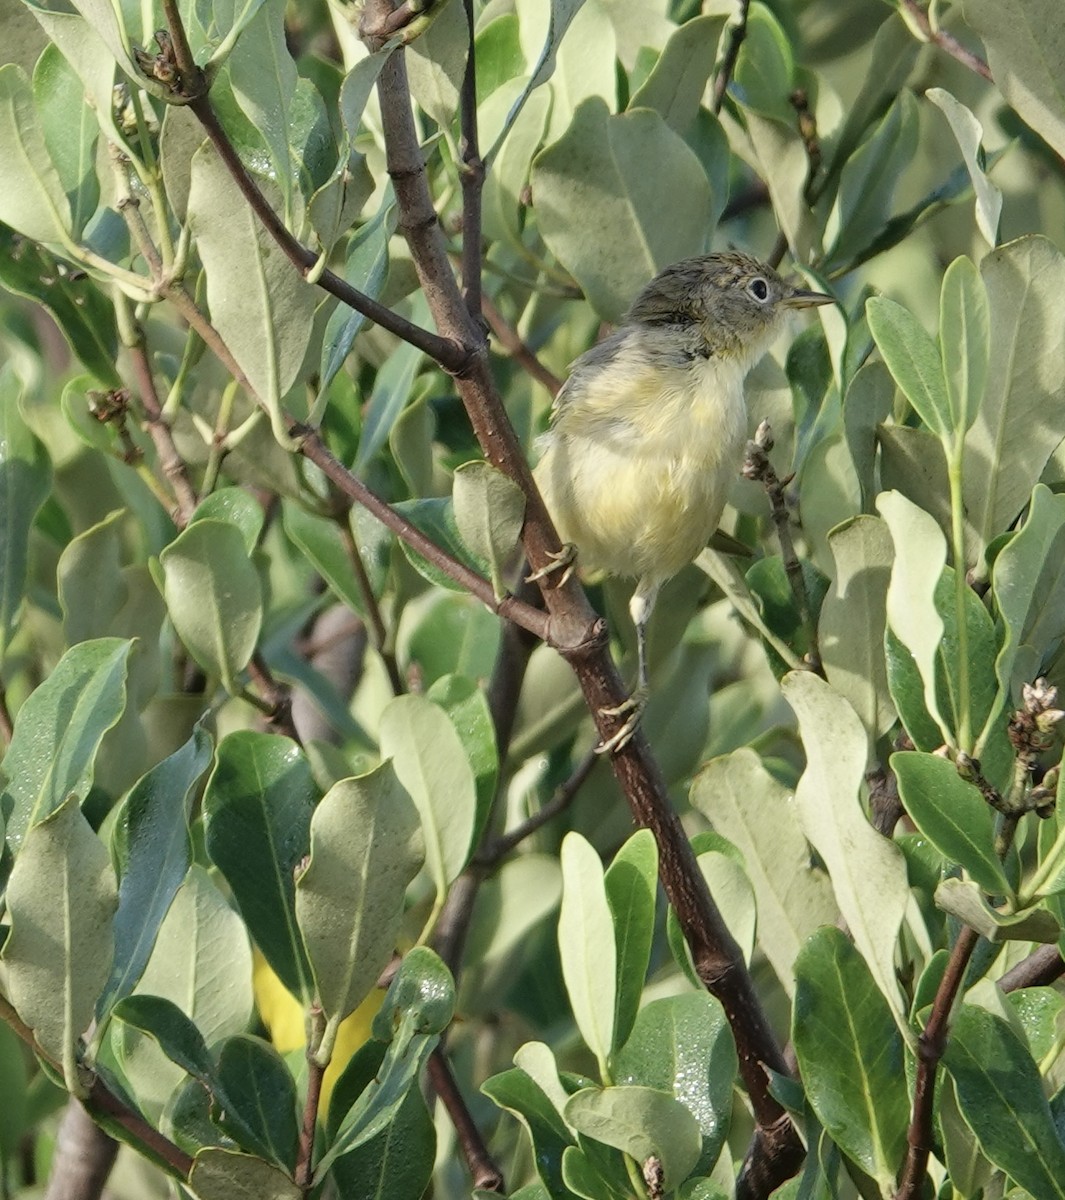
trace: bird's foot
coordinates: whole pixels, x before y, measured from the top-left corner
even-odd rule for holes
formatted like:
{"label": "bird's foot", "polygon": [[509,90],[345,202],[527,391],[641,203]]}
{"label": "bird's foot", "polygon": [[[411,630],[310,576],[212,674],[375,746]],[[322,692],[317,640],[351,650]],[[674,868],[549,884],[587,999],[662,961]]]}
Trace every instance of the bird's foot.
{"label": "bird's foot", "polygon": [[548,552],[549,562],[539,569],[527,575],[524,582],[531,583],[549,576],[559,570],[563,573],[555,586],[562,587],[572,575],[577,557],[577,547],[572,543],[565,543],[559,552]]}
{"label": "bird's foot", "polygon": [[595,754],[611,754],[616,753],[625,747],[631,739],[640,723],[648,701],[648,688],[639,685],[622,704],[612,707],[599,709],[600,714],[609,717],[620,717],[628,715],[621,727],[613,734],[595,747]]}

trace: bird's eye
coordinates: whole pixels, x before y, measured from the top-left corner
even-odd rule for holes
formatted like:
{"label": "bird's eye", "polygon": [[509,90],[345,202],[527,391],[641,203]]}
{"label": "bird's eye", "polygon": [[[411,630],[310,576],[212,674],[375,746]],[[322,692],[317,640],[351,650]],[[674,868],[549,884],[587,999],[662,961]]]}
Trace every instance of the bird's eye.
{"label": "bird's eye", "polygon": [[766,280],[760,277],[756,277],[749,282],[747,289],[748,293],[760,303],[764,303],[769,297],[769,288]]}

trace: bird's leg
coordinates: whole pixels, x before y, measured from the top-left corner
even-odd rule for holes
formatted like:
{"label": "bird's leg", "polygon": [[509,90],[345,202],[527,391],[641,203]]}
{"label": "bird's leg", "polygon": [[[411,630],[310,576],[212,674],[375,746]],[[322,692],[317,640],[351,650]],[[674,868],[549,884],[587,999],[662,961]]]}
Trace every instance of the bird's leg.
{"label": "bird's leg", "polygon": [[598,754],[613,753],[623,748],[631,739],[641,720],[649,695],[649,674],[647,654],[647,626],[658,594],[659,584],[640,579],[629,605],[637,636],[638,668],[637,686],[627,700],[618,706],[600,709],[601,715],[618,717],[628,715],[620,729],[595,748]]}
{"label": "bird's leg", "polygon": [[525,577],[525,583],[531,583],[540,579],[545,578],[557,571],[562,571],[562,575],[555,586],[562,587],[572,575],[577,556],[577,546],[567,541],[558,552],[547,552],[550,561],[539,569],[531,573]]}

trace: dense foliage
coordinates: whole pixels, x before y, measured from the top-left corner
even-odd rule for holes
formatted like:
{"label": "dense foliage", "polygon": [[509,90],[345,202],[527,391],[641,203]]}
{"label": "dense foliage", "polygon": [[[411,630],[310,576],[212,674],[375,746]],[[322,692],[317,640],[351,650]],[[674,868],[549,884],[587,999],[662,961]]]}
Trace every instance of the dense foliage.
{"label": "dense foliage", "polygon": [[[337,0],[4,0],[0,9],[0,736],[0,1196],[98,1196],[119,1139],[111,1196],[457,1198],[480,1188],[532,1200],[746,1196],[1065,1196],[1065,998],[1060,991],[1065,852],[1056,688],[1065,681],[1065,58],[1059,0],[742,0],[368,0],[356,8]],[[663,590],[651,628],[652,696],[640,734],[616,756],[593,754],[635,665],[626,580],[585,580],[610,642],[577,581],[547,570],[558,547],[527,471],[564,372],[665,264],[736,244],[836,295],[751,373],[749,454],[716,542]],[[91,1183],[64,1173],[98,1160]]]}

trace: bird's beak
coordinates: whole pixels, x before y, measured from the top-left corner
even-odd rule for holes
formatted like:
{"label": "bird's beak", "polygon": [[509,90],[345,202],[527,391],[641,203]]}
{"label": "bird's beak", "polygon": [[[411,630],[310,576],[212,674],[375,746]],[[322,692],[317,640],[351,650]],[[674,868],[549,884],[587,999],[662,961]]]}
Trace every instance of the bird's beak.
{"label": "bird's beak", "polygon": [[789,295],[785,297],[784,302],[788,307],[799,308],[804,308],[822,305],[836,302],[836,298],[830,295],[800,288],[793,288]]}

